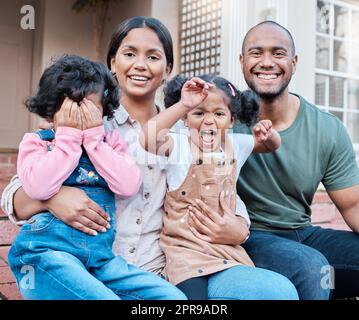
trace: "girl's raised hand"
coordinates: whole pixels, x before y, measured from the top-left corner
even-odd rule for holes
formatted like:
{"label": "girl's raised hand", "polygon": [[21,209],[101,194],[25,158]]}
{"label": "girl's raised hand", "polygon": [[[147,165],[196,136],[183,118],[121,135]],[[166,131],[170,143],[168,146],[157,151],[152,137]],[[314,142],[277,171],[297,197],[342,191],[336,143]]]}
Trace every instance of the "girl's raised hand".
{"label": "girl's raised hand", "polygon": [[80,109],[82,121],[82,130],[91,129],[89,128],[97,127],[103,124],[103,118],[102,120],[103,113],[93,102],[85,98],[84,98],[80,104]]}
{"label": "girl's raised hand", "polygon": [[255,125],[253,129],[255,140],[256,140],[261,143],[265,142],[269,138],[271,137],[272,133],[272,122],[269,120],[261,120]]}
{"label": "girl's raised hand", "polygon": [[61,126],[66,127],[71,127],[76,128],[81,130],[82,126],[81,121],[80,111],[77,102],[74,101],[67,97],[64,101],[60,108],[56,113],[54,116],[54,126],[55,130],[56,128]]}
{"label": "girl's raised hand", "polygon": [[205,100],[205,99],[208,95],[208,89],[212,88],[213,84],[206,82],[200,78],[194,77],[193,78],[187,81],[183,86],[181,93],[181,101],[185,107],[186,107],[190,110],[194,109],[195,108]]}

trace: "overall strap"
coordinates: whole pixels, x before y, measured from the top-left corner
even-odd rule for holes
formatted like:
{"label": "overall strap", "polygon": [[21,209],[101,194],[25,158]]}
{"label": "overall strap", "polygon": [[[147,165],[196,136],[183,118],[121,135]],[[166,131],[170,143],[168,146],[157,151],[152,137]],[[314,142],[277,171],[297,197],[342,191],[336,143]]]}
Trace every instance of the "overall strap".
{"label": "overall strap", "polygon": [[55,136],[55,131],[52,129],[42,129],[44,130],[39,130],[35,132],[42,140],[46,141],[50,141],[54,140]]}

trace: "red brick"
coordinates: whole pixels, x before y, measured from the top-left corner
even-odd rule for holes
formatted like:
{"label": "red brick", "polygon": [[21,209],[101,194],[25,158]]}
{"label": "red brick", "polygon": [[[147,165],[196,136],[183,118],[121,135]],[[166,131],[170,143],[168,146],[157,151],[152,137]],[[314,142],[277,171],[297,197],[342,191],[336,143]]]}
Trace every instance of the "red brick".
{"label": "red brick", "polygon": [[0,163],[11,163],[11,154],[10,154],[4,153],[6,154],[0,154]]}
{"label": "red brick", "polygon": [[0,267],[3,267],[8,266],[7,262],[2,258],[0,256]]}
{"label": "red brick", "polygon": [[311,206],[312,211],[312,215],[311,219],[313,224],[326,223],[328,223],[334,219],[336,214],[336,208],[334,204],[324,203],[316,203]]}
{"label": "red brick", "polygon": [[323,191],[319,191],[315,193],[313,200],[313,204],[318,203],[332,203],[332,202],[327,192]]}
{"label": "red brick", "polygon": [[6,261],[7,261],[7,258],[8,252],[10,248],[10,246],[1,246],[0,249],[0,258],[1,258]]}
{"label": "red brick", "polygon": [[0,179],[0,193],[1,195],[3,191],[8,184],[10,180],[11,179]]}
{"label": "red brick", "polygon": [[6,215],[0,207],[0,219],[2,217],[6,217]]}
{"label": "red brick", "polygon": [[0,267],[0,283],[2,284],[7,283],[11,283],[15,282],[15,280],[14,276],[13,276],[9,266],[2,266],[4,267]]}
{"label": "red brick", "polygon": [[17,154],[13,154],[15,155],[10,156],[10,163],[15,164],[16,166],[17,160]]}
{"label": "red brick", "polygon": [[6,299],[11,300],[23,300],[23,298],[19,292],[18,287],[17,289],[16,283],[12,283],[10,284],[0,284],[0,292]]}
{"label": "red brick", "polygon": [[4,166],[5,165],[0,165],[0,178],[4,179],[8,179],[12,177],[16,173],[16,169],[14,165]]}
{"label": "red brick", "polygon": [[0,245],[10,245],[16,236],[20,229],[15,225],[12,223],[7,219],[1,219],[0,222]]}

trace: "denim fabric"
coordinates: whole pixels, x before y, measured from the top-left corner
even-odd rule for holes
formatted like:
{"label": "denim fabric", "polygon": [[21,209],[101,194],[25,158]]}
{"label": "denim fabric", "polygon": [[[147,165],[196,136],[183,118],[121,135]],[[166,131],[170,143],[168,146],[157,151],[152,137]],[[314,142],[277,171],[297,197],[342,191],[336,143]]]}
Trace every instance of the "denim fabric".
{"label": "denim fabric", "polygon": [[336,298],[359,296],[359,235],[352,232],[321,228],[316,225],[295,230],[283,230],[272,232],[266,231],[252,230],[250,237],[243,246],[258,267],[272,270],[286,276],[296,287],[300,298],[305,300],[320,299],[329,299],[331,295]]}
{"label": "denim fabric", "polygon": [[[34,216],[29,223],[23,225],[9,252],[8,258],[11,269],[14,274],[21,293],[27,299],[186,299],[184,294],[174,286],[156,275],[129,264],[121,256],[113,256],[112,247],[115,235],[115,225],[105,233],[100,233],[96,236],[90,236],[67,225],[55,217],[49,212],[43,212]],[[64,184],[80,188],[110,215],[111,221],[115,221],[115,198],[113,193],[107,186],[105,181],[96,171],[85,152],[84,152],[77,167]],[[44,140],[51,140],[51,135],[43,134]]]}
{"label": "denim fabric", "polygon": [[208,276],[208,299],[213,300],[298,300],[298,294],[293,284],[285,277],[272,271],[250,266],[239,265],[216,273]]}
{"label": "denim fabric", "polygon": [[176,285],[183,291],[189,300],[278,300],[298,300],[298,294],[293,284],[285,277],[277,273],[267,270],[255,267],[240,265],[206,276],[188,279]]}
{"label": "denim fabric", "polygon": [[203,276],[201,277],[196,277],[188,279],[182,282],[177,284],[176,287],[180,289],[187,296],[188,300],[208,300],[208,276]]}

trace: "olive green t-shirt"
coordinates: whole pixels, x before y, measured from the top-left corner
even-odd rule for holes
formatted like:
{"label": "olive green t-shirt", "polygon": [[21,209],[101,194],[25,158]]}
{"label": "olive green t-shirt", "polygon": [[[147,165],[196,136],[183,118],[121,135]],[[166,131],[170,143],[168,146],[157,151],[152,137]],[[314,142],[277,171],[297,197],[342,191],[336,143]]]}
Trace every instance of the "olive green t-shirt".
{"label": "olive green t-shirt", "polygon": [[[282,143],[279,149],[272,153],[252,154],[242,168],[237,184],[237,192],[246,205],[252,224],[252,229],[266,230],[283,229],[294,229],[310,225],[311,210],[310,206],[314,195],[321,181],[328,191],[337,190],[359,184],[359,170],[355,158],[355,154],[349,137],[343,124],[334,116],[319,109],[299,96],[300,100],[300,108],[296,119],[288,129],[280,132]],[[251,129],[237,122],[233,132],[238,132],[251,134]]]}

